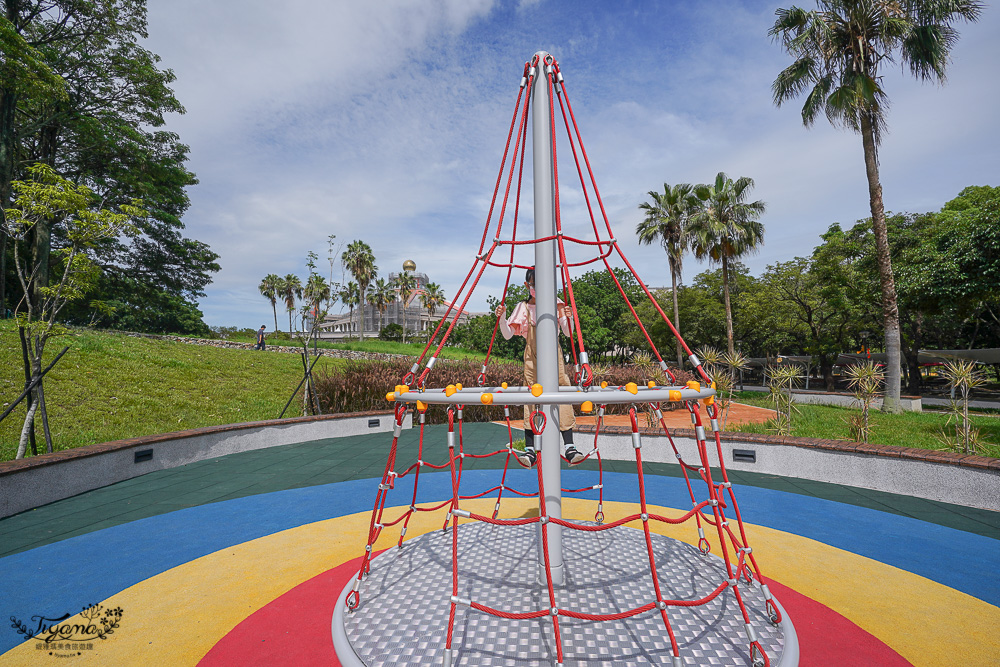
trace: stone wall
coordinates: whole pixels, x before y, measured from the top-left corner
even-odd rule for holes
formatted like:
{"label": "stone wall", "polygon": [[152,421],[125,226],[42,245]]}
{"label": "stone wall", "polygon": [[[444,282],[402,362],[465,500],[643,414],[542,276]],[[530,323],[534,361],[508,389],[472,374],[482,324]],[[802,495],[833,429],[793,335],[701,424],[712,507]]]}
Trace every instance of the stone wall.
{"label": "stone wall", "polygon": [[[219,348],[252,350],[255,344],[227,340],[195,338],[181,336],[123,332],[125,336],[170,341],[180,343],[215,347]],[[408,359],[415,358],[411,355],[395,354],[318,348],[317,353],[321,356],[359,360],[391,360],[403,358]],[[283,346],[267,344],[265,352],[271,352],[301,354],[302,346]]]}

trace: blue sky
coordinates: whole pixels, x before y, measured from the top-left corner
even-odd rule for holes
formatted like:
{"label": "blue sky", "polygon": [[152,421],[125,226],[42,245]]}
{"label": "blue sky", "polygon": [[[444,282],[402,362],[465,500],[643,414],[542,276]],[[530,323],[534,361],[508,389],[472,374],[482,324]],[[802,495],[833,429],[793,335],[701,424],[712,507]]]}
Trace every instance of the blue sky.
{"label": "blue sky", "polygon": [[[149,6],[149,46],[178,77],[173,87],[188,112],[167,122],[191,148],[190,166],[201,182],[190,190],[192,206],[185,218],[188,235],[211,244],[222,267],[200,304],[208,324],[255,327],[271,321],[271,308],[256,287],[266,273],[306,275],[306,252],[316,251],[328,276],[327,237],[335,233],[337,245],[360,238],[372,246],[382,276],[411,259],[452,297],[472,263],[482,232],[524,61],[541,49],[558,58],[616,237],[640,274],[651,285],[670,284],[662,248],[637,246],[633,232],[648,192],[666,183],[710,181],[719,171],[755,179],[754,198],[767,202],[765,245],[746,262],[757,275],[769,264],[808,254],[831,222],[850,223],[869,214],[860,138],[822,122],[807,130],[801,125],[799,100],[779,109],[771,102],[770,83],[791,58],[767,37],[778,2],[492,2],[485,0],[334,2],[239,0],[154,0]],[[887,69],[884,85],[891,99],[890,128],[880,152],[885,203],[888,211],[935,211],[967,185],[1000,184],[997,67],[1000,63],[1000,11],[988,6],[978,24],[961,26],[946,87],[919,83],[896,68]],[[562,218],[569,229],[587,222],[579,192],[566,191]],[[502,289],[503,274],[488,272],[468,307],[485,310],[486,296]],[[708,267],[688,258],[685,280]]]}

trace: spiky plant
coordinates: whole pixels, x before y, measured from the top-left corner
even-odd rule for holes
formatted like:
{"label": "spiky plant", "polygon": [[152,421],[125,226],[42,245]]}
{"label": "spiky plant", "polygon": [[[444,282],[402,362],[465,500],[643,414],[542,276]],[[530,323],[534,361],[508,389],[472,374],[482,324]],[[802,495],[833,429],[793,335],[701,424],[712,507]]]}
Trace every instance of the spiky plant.
{"label": "spiky plant", "polygon": [[854,391],[855,398],[861,406],[861,415],[853,415],[847,419],[851,436],[854,440],[868,444],[871,435],[870,412],[871,406],[878,396],[882,389],[885,377],[881,367],[869,360],[864,363],[851,365],[846,371],[848,379],[848,387]]}
{"label": "spiky plant", "polygon": [[[968,408],[970,390],[985,385],[986,377],[979,369],[975,361],[956,360],[945,364],[942,374],[956,399],[952,399],[949,411],[949,417],[943,430],[943,435],[948,443],[955,448],[963,450],[966,454],[979,452],[983,447],[980,431],[971,424]],[[948,427],[955,424],[953,437],[949,437]]]}
{"label": "spiky plant", "polygon": [[799,367],[792,364],[773,366],[768,369],[770,399],[773,403],[777,412],[772,430],[779,435],[790,435],[792,428],[792,412],[798,410],[793,406],[792,390],[798,383],[802,376]]}

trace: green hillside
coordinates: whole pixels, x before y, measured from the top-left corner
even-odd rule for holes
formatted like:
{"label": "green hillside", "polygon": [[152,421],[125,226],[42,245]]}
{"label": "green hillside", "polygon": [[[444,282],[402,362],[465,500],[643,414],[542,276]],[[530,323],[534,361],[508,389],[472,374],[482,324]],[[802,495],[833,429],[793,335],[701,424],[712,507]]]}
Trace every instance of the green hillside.
{"label": "green hillside", "polygon": [[[121,334],[82,331],[73,335],[54,339],[47,345],[46,364],[66,345],[71,348],[46,377],[45,388],[49,422],[56,450],[120,439],[200,427],[276,418],[301,378],[301,358],[294,354],[226,349],[133,337]],[[0,402],[4,408],[20,394],[24,381],[19,338],[11,320],[0,321]],[[24,402],[0,424],[0,461],[14,458],[25,413]],[[45,451],[40,419],[35,422],[39,452]],[[317,369],[331,367],[340,361],[325,358],[317,362]],[[301,401],[293,404],[286,416],[301,416]]]}

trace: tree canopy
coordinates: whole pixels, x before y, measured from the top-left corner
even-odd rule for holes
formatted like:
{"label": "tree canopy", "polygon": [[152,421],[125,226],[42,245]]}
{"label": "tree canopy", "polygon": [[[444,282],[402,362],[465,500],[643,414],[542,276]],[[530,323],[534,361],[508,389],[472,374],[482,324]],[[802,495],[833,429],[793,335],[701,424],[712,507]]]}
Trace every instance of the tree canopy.
{"label": "tree canopy", "polygon": [[[122,205],[139,198],[150,215],[136,223],[137,235],[109,238],[95,248],[93,258],[102,273],[87,298],[64,313],[69,322],[84,323],[93,320],[92,302],[116,303],[115,308],[107,313],[102,324],[115,327],[175,331],[206,330],[195,303],[218,270],[217,255],[204,243],[184,237],[181,218],[190,204],[186,188],[198,182],[186,166],[188,150],[176,134],[162,130],[166,114],[185,112],[170,88],[174,73],[159,66],[159,57],[141,46],[140,40],[146,37],[146,0],[5,0],[0,32],[5,65],[0,68],[0,203],[9,202],[11,180],[22,177],[28,165],[41,162],[75,183],[86,186],[103,205]],[[31,237],[33,254],[41,259],[34,289],[45,287],[51,279],[47,255],[68,243],[58,230],[41,223]],[[151,321],[143,311],[149,299],[168,311]],[[10,305],[9,274],[4,272],[0,295]],[[20,66],[8,65],[23,55]],[[11,249],[4,247],[4,259],[8,259]]]}

